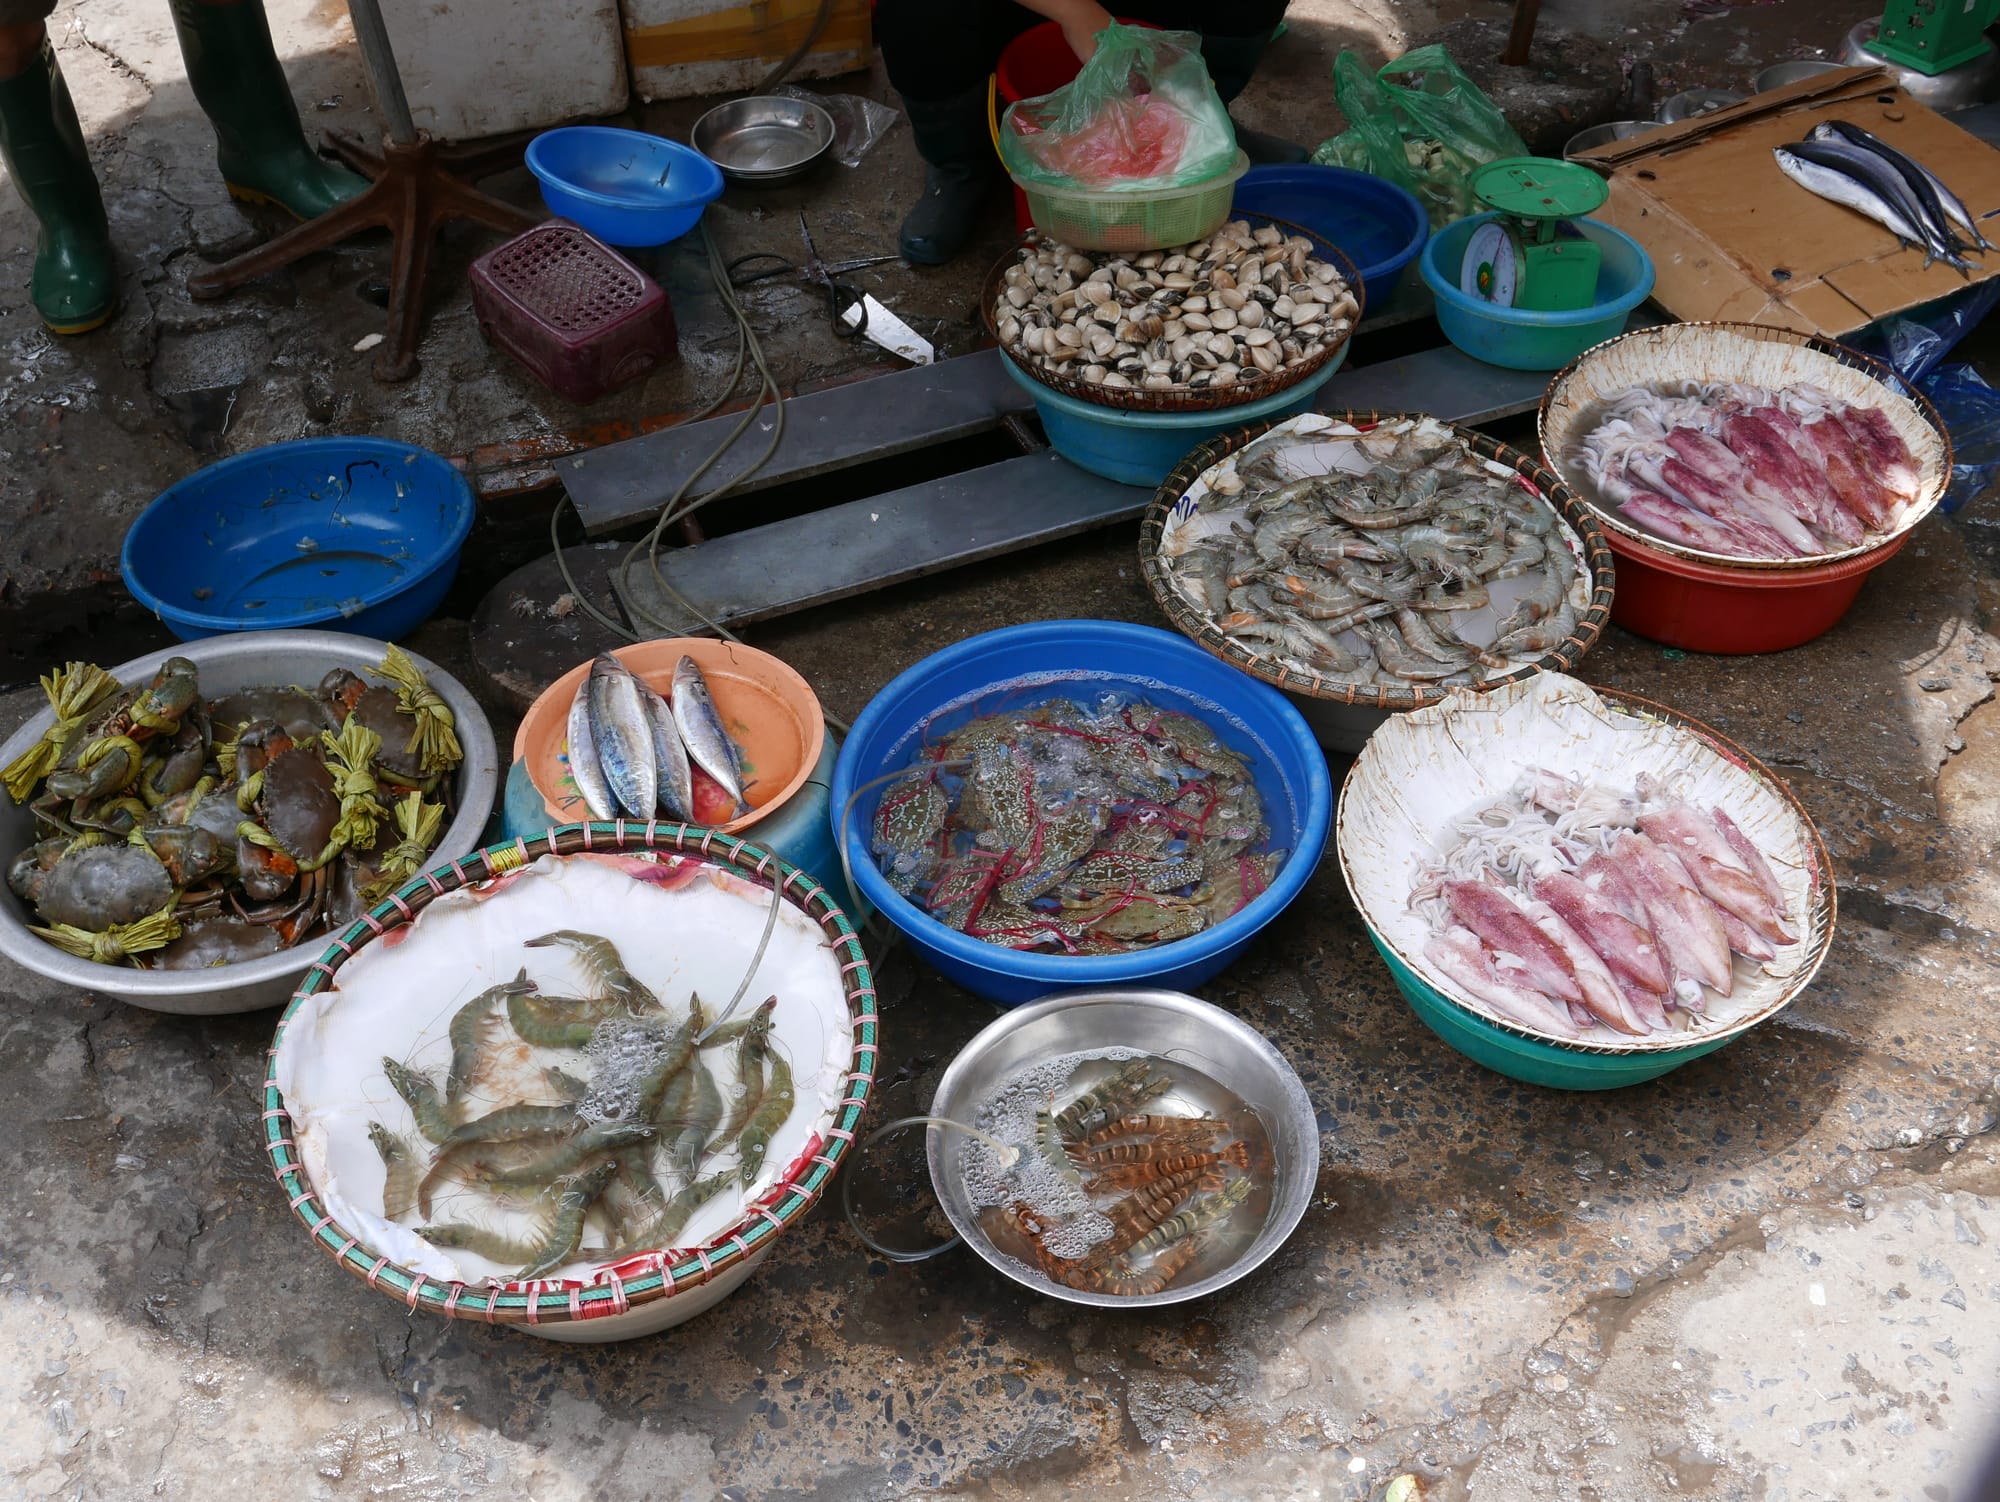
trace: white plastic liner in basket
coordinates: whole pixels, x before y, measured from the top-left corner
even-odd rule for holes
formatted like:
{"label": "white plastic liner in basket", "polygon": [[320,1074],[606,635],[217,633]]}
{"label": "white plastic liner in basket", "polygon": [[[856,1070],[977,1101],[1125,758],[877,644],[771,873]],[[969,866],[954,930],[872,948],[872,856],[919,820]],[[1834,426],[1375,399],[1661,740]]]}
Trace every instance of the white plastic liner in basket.
{"label": "white plastic liner in basket", "polygon": [[[381,1068],[385,1055],[442,1082],[450,1059],[449,1024],[459,1006],[524,967],[548,994],[583,994],[585,981],[566,948],[524,948],[522,941],[559,929],[577,929],[611,939],[628,969],[655,992],[673,1016],[685,1015],[690,989],[714,1012],[736,992],[770,911],[771,891],[709,864],[600,854],[541,857],[519,872],[437,898],[410,924],[368,944],[336,971],[334,987],[307,999],[284,1029],[273,1070],[290,1112],[303,1169],[329,1215],[367,1247],[429,1277],[472,1283],[509,1280],[518,1269],[467,1252],[443,1250],[413,1234],[422,1219],[415,1209],[399,1224],[383,1218],[384,1166],[366,1130],[371,1120],[406,1138],[424,1163],[432,1150]],[[771,1140],[760,1173],[746,1191],[732,1185],[694,1213],[674,1245],[698,1248],[739,1219],[788,1169],[840,1101],[852,1054],[852,1033],[839,966],[818,924],[785,901],[765,955],[735,1016],[744,1017],[770,994],[778,997],[771,1038],[794,1069],[795,1109]],[[548,1065],[587,1074],[581,1052],[529,1047],[501,1022],[490,1031],[487,1055],[497,1062],[480,1082],[479,1110],[516,1102],[558,1103],[541,1074]],[[432,1221],[466,1217],[516,1236],[533,1225],[532,1212],[496,1210],[497,1200],[452,1182],[439,1186]],[[731,1045],[704,1055],[725,1092],[734,1080],[735,1050]],[[553,1271],[549,1278],[589,1281],[600,1265],[582,1260]],[[634,876],[640,868],[692,876],[672,887]],[[716,1143],[701,1173],[716,1172],[735,1155]]]}
{"label": "white plastic liner in basket", "polygon": [[[1831,918],[1811,828],[1758,770],[1736,764],[1686,729],[1619,708],[1571,676],[1547,673],[1482,694],[1453,693],[1442,703],[1391,718],[1369,738],[1344,787],[1335,825],[1344,877],[1365,921],[1406,966],[1456,1004],[1511,1031],[1554,1043],[1612,1052],[1668,1050],[1741,1031],[1775,1012],[1808,984],[1830,945]],[[1634,1040],[1599,1026],[1577,1044],[1529,1029],[1467,996],[1424,956],[1430,926],[1408,903],[1422,871],[1459,840],[1451,826],[1510,793],[1523,773],[1540,767],[1629,794],[1642,771],[1668,784],[1691,803],[1724,810],[1763,854],[1784,890],[1786,910],[1801,938],[1761,965],[1737,955],[1732,996],[1705,993],[1711,1011],[1680,1029]]]}
{"label": "white plastic liner in basket", "polygon": [[[1714,325],[1670,324],[1621,336],[1587,353],[1550,387],[1538,427],[1546,463],[1592,506],[1606,526],[1659,552],[1733,569],[1791,569],[1820,566],[1863,555],[1906,533],[1938,505],[1951,479],[1946,444],[1913,402],[1863,369],[1792,340],[1801,337],[1775,328],[1760,336]],[[1918,474],[1916,497],[1898,505],[1889,528],[1868,534],[1860,544],[1803,558],[1751,559],[1713,553],[1672,542],[1632,523],[1596,490],[1580,457],[1581,442],[1599,425],[1605,403],[1637,387],[1676,391],[1691,382],[1735,382],[1777,391],[1796,385],[1816,386],[1850,405],[1879,408],[1912,451]]]}
{"label": "white plastic liner in basket", "polygon": [[[1365,434],[1350,423],[1318,413],[1305,413],[1283,421],[1263,436],[1203,471],[1176,502],[1161,530],[1158,554],[1176,593],[1192,611],[1213,625],[1214,614],[1187,592],[1173,561],[1201,542],[1229,533],[1231,520],[1240,518],[1241,497],[1214,495],[1215,510],[1202,510],[1220,477],[1233,474],[1239,463],[1254,461],[1276,449],[1277,464],[1289,480],[1342,472],[1362,477],[1375,462],[1359,445]],[[1540,581],[1539,571],[1489,585],[1489,606],[1453,614],[1452,627],[1468,641],[1489,647],[1498,636],[1497,625]],[[1573,565],[1568,601],[1580,618],[1591,602],[1592,584],[1583,542],[1539,492],[1535,497],[1555,518],[1553,535],[1569,548]],[[1246,654],[1315,677],[1319,670],[1264,643],[1231,638]],[[1428,416],[1413,415],[1418,431],[1441,441],[1457,437],[1449,427]],[[1365,661],[1373,659],[1373,650],[1351,629],[1337,634],[1343,645]],[[1474,455],[1491,474],[1510,481],[1526,480],[1509,465]],[[1533,665],[1547,656],[1547,651],[1529,651],[1508,659],[1516,667]],[[1399,681],[1372,686],[1383,689],[1423,687]]]}

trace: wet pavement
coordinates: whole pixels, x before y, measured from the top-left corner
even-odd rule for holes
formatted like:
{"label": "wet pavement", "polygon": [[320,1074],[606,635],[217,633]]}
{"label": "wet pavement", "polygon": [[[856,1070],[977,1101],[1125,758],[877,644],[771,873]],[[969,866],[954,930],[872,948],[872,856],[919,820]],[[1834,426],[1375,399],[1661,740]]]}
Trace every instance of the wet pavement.
{"label": "wet pavement", "polygon": [[[0,1075],[12,1140],[0,1186],[0,1350],[7,1354],[0,1497],[593,1498],[1375,1498],[1406,1473],[1433,1499],[1968,1499],[1984,1448],[2000,1442],[2000,881],[1991,858],[2000,834],[1999,495],[1924,523],[1834,632],[1805,649],[1751,660],[1682,655],[1611,630],[1581,676],[1668,703],[1743,743],[1797,790],[1835,855],[1842,907],[1834,952],[1809,992],[1773,1022],[1654,1083],[1599,1096],[1514,1085],[1453,1053],[1408,1011],[1370,947],[1332,865],[1205,995],[1268,1034],[1300,1070],[1320,1114],[1322,1169],[1314,1204],[1281,1255],[1242,1286],[1193,1307],[1108,1315],[1034,1299],[963,1251],[913,1268],[874,1259],[824,1205],[724,1305],[677,1331],[597,1350],[410,1315],[315,1252],[272,1184],[259,1143],[257,1091],[274,1017],[164,1018],[54,987],[0,960]],[[207,182],[152,12],[95,1],[59,31],[100,154],[133,263],[127,317],[94,339],[57,346],[29,329],[11,281],[0,287],[0,563],[28,668],[74,654],[118,661],[158,642],[103,586],[123,524],[159,486],[218,452],[316,431],[381,431],[458,452],[699,405],[727,373],[723,325],[689,264],[669,263],[687,363],[586,414],[553,402],[481,345],[460,291],[440,295],[415,386],[376,388],[352,345],[381,321],[366,293],[380,250],[346,250],[239,301],[199,308],[182,297],[190,237],[238,234]],[[900,668],[972,631],[1072,614],[1159,624],[1123,528],[756,628],[751,639],[793,663],[844,718]],[[885,964],[880,1120],[923,1108],[945,1063],[994,1013],[896,953]],[[1680,85],[1803,48],[1798,5],[1734,8],[1546,6],[1551,24],[1652,27]],[[790,248],[802,204],[828,257],[883,248],[912,153],[900,130],[862,168],[882,194],[807,188],[718,214],[732,252]],[[1304,4],[1250,124],[1329,131],[1324,66],[1342,40],[1409,36],[1445,15]],[[777,285],[750,304],[791,384],[849,374],[869,357],[833,339],[805,291]],[[965,342],[978,255],[942,274],[890,268],[869,284],[927,333]],[[360,124],[337,26],[298,6],[282,29],[303,97]],[[473,667],[470,586],[411,643],[480,688],[505,745],[517,703]],[[514,546],[547,516],[497,483],[481,524]],[[35,707],[20,690],[0,698],[0,735]],[[447,289],[484,241],[470,235],[445,257]],[[24,244],[13,205],[0,207],[0,245]]]}

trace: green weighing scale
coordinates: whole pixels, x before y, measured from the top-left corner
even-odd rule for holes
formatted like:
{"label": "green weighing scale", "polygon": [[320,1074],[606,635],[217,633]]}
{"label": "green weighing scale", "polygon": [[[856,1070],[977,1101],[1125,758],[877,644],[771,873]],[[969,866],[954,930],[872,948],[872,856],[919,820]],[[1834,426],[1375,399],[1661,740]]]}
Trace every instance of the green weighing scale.
{"label": "green weighing scale", "polygon": [[1931,77],[1985,57],[1993,49],[1983,33],[2000,17],[2000,0],[1889,0],[1868,50]]}
{"label": "green weighing scale", "polygon": [[1575,232],[1566,222],[1589,215],[1608,199],[1607,182],[1588,167],[1553,159],[1522,157],[1495,160],[1477,169],[1469,182],[1474,198],[1503,217],[1480,224],[1473,230],[1461,265],[1460,288],[1466,295],[1499,305],[1540,312],[1572,311],[1590,307],[1595,299],[1601,256],[1599,244]]}

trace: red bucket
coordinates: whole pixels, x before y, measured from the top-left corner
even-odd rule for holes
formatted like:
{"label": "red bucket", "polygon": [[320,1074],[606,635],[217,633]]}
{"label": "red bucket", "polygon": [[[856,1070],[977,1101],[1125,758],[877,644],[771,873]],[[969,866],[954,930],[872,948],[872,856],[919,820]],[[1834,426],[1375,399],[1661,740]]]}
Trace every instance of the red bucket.
{"label": "red bucket", "polygon": [[1907,532],[1861,556],[1824,566],[1782,570],[1743,570],[1710,565],[1656,551],[1608,527],[1603,533],[1617,560],[1611,621],[1636,634],[1670,646],[1711,654],[1746,655],[1780,651],[1809,642],[1836,626],[1851,606],[1868,573],[1894,557],[1908,538]]}
{"label": "red bucket", "polygon": [[[999,138],[999,120],[1007,105],[1047,94],[1073,81],[1082,65],[1070,47],[1059,23],[1049,20],[1026,29],[1009,42],[998,59],[989,92],[989,125],[997,153]],[[1025,195],[1017,185],[1013,189],[1018,229],[1024,234],[1034,227]],[[1151,23],[1119,17],[1120,24],[1153,27]]]}

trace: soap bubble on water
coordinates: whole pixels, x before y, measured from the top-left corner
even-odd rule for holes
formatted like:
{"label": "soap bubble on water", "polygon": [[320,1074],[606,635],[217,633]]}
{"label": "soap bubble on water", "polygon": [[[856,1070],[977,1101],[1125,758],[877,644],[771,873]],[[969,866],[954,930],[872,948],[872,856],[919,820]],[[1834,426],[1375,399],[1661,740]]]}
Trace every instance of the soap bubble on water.
{"label": "soap bubble on water", "polygon": [[613,1019],[597,1025],[583,1053],[592,1066],[588,1090],[576,1108],[579,1121],[594,1123],[627,1120],[638,1115],[640,1090],[646,1076],[662,1058],[668,1038],[661,1028],[648,1021]]}

